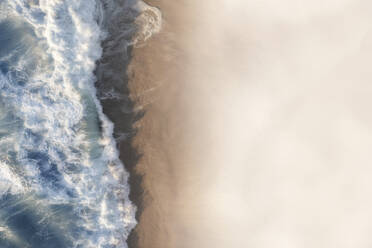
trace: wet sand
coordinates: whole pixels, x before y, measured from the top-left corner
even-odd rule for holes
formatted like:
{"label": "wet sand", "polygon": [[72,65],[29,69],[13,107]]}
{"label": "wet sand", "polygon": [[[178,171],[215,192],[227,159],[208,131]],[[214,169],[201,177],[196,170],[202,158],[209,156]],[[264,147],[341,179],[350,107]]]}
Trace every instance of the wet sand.
{"label": "wet sand", "polygon": [[[159,8],[163,15],[163,23],[161,32],[153,36],[145,42],[141,42],[133,47],[129,47],[128,53],[120,54],[121,58],[104,55],[103,63],[108,63],[108,67],[116,71],[122,71],[121,77],[125,80],[120,81],[100,79],[104,82],[113,82],[116,92],[126,97],[122,100],[114,99],[101,100],[105,113],[115,124],[114,134],[117,140],[120,151],[120,157],[130,174],[129,183],[131,188],[130,198],[138,208],[136,216],[139,223],[128,239],[129,248],[153,248],[182,247],[179,243],[176,230],[185,228],[184,223],[179,221],[180,213],[198,201],[196,197],[189,201],[192,191],[198,188],[198,179],[193,176],[187,176],[197,168],[192,168],[195,158],[195,142],[189,141],[198,139],[192,131],[194,110],[190,108],[190,89],[186,75],[190,65],[187,61],[187,37],[193,33],[194,19],[190,19],[191,5],[185,0],[174,2],[162,0],[163,1],[145,1],[151,6]],[[184,186],[188,184],[193,185],[190,192]],[[182,236],[187,236],[188,230],[184,229]],[[194,212],[187,211],[188,215]],[[124,138],[120,134],[126,134]]]}

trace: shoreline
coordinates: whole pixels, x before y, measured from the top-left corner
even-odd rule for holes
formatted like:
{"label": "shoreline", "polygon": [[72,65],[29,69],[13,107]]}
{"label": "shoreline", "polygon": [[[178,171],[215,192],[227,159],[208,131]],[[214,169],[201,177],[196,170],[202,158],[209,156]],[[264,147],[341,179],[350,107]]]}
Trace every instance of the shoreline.
{"label": "shoreline", "polygon": [[198,33],[193,29],[198,25],[200,15],[194,2],[183,0],[174,2],[147,0],[145,3],[160,10],[162,14],[162,27],[160,31],[136,46],[130,46],[124,60],[117,56],[104,61],[112,64],[108,68],[116,68],[116,72],[120,73],[122,81],[114,85],[115,93],[124,96],[122,100],[112,99],[101,101],[105,113],[114,124],[114,134],[119,148],[120,158],[129,174],[130,200],[137,206],[136,219],[138,223],[129,236],[127,242],[129,248],[162,248],[189,247],[188,241],[195,239],[200,241],[202,233],[198,225],[206,223],[201,221],[204,195],[198,192],[210,175],[214,173],[198,167],[205,158],[199,153],[209,145],[204,136],[205,126],[201,127],[197,119],[206,120],[204,116],[205,106],[199,104],[204,96],[199,93],[198,80],[191,83],[189,74],[196,65],[193,60],[194,43],[189,40]]}
{"label": "shoreline", "polygon": [[[129,174],[128,182],[130,189],[129,198],[137,208],[136,219],[138,223],[129,236],[127,242],[129,248],[176,248],[174,231],[179,200],[178,180],[185,171],[182,164],[183,152],[186,148],[185,135],[186,124],[181,124],[186,118],[185,100],[186,95],[181,93],[184,86],[185,64],[185,53],[180,42],[183,36],[181,27],[185,22],[182,15],[178,13],[180,8],[188,5],[183,2],[177,3],[167,3],[163,1],[144,1],[150,6],[158,8],[162,12],[163,18],[161,31],[145,41],[136,46],[129,46],[127,52],[120,51],[122,54],[105,56],[105,43],[103,56],[101,60],[112,71],[120,76],[121,80],[109,80],[109,85],[97,83],[98,94],[106,90],[99,87],[113,88],[121,98],[108,98],[101,101],[104,113],[114,124],[114,134],[120,154],[120,158]],[[107,82],[110,76],[106,80],[104,74],[98,81]],[[111,47],[106,47],[109,52]]]}
{"label": "shoreline", "polygon": [[[97,78],[96,84],[97,96],[101,104],[104,115],[113,123],[114,127],[113,134],[119,154],[119,158],[123,164],[128,175],[127,183],[129,187],[129,199],[136,208],[135,218],[138,223],[143,207],[143,199],[142,176],[134,171],[141,154],[132,145],[132,140],[136,133],[134,123],[141,117],[142,113],[134,112],[134,104],[130,97],[130,93],[128,87],[128,81],[127,68],[131,60],[133,47],[127,44],[135,35],[134,29],[135,21],[138,12],[130,6],[121,6],[126,15],[124,16],[112,16],[108,22],[107,30],[109,35],[107,39],[103,41],[101,45],[103,50],[102,57],[97,63],[95,74]],[[137,235],[134,228],[132,229],[127,239],[128,248],[137,248]],[[124,40],[118,40],[117,37],[122,33],[126,33]],[[124,25],[124,30],[116,29],[116,25]]]}
{"label": "shoreline", "polygon": [[[149,50],[150,56],[145,56],[140,52],[152,45],[158,34],[153,35],[150,39],[144,42],[140,40],[138,46],[126,45],[127,50],[123,49],[120,44],[113,53],[112,44],[116,44],[116,38],[122,30],[109,27],[109,38],[102,43],[103,53],[96,70],[97,81],[96,85],[98,97],[100,100],[104,113],[114,125],[114,137],[116,141],[120,159],[129,175],[128,184],[130,188],[129,195],[129,199],[137,208],[136,215],[137,225],[131,232],[127,240],[128,248],[154,247],[160,247],[165,248],[166,238],[163,242],[158,242],[159,246],[155,246],[148,242],[148,235],[159,238],[155,233],[151,233],[148,229],[154,230],[148,223],[148,213],[156,212],[150,219],[155,222],[162,223],[154,215],[160,214],[157,204],[153,204],[155,198],[153,192],[147,184],[149,176],[154,175],[153,171],[147,171],[143,166],[148,158],[148,154],[151,155],[142,143],[154,142],[154,136],[146,134],[147,128],[140,127],[142,125],[150,127],[147,116],[151,113],[150,104],[147,102],[152,100],[146,97],[156,91],[156,85],[152,85],[153,81],[146,77],[156,76],[155,71],[148,69],[151,63],[148,59],[155,53],[151,49]],[[124,42],[130,42],[130,40],[137,39],[138,29],[132,29],[136,24],[136,19],[141,13],[135,8],[129,6],[126,18],[121,16],[111,18],[120,26],[126,23],[124,27],[128,29]],[[133,77],[134,74],[142,76],[145,78]],[[164,227],[161,227],[161,232],[164,233]],[[146,16],[143,18],[152,18]]]}
{"label": "shoreline", "polygon": [[[229,214],[221,207],[213,205],[217,200],[222,207],[226,203],[214,191],[215,179],[221,178],[222,158],[226,164],[230,159],[224,160],[221,140],[226,137],[221,132],[231,121],[222,119],[221,111],[230,113],[223,102],[231,100],[225,98],[225,93],[231,95],[231,87],[224,84],[227,77],[224,73],[224,66],[234,66],[220,58],[221,45],[224,35],[220,34],[214,18],[225,18],[217,10],[221,3],[211,9],[217,12],[208,12],[211,2],[199,4],[194,1],[183,0],[175,2],[163,0],[147,0],[146,4],[160,9],[162,16],[162,30],[140,45],[129,48],[126,59],[121,65],[113,60],[109,60],[124,81],[114,87],[124,96],[123,100],[114,99],[102,102],[105,113],[115,125],[114,134],[119,146],[120,158],[129,174],[130,199],[137,207],[136,219],[138,223],[129,236],[127,241],[129,248],[164,248],[215,247],[226,246],[230,243],[235,243],[234,238],[223,238],[225,232],[218,227],[229,218]],[[221,47],[235,52],[232,47]],[[129,134],[122,140],[120,134]]]}

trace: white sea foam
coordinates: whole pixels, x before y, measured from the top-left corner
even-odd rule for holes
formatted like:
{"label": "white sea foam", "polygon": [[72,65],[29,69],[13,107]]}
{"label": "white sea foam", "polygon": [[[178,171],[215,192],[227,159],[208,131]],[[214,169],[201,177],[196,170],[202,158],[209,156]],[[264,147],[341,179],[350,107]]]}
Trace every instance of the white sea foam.
{"label": "white sea foam", "polygon": [[[56,204],[61,203],[71,203],[82,219],[79,224],[85,231],[74,242],[75,247],[97,248],[110,246],[121,248],[127,247],[125,240],[135,224],[135,208],[128,199],[129,189],[127,182],[127,173],[119,160],[115,142],[112,136],[113,125],[102,112],[102,108],[96,96],[93,71],[95,67],[95,61],[99,59],[102,52],[100,42],[105,37],[97,23],[99,12],[95,0],[40,0],[38,4],[25,0],[15,0],[8,3],[14,17],[22,18],[32,25],[38,38],[38,48],[45,48],[32,55],[39,58],[32,73],[26,74],[27,84],[21,87],[15,86],[16,77],[9,73],[0,78],[1,97],[13,109],[15,117],[22,121],[21,133],[11,149],[17,153],[17,159],[23,171],[23,179],[11,170],[9,165],[1,164],[0,169],[0,191],[7,191],[16,194],[25,189],[23,180],[28,184],[27,189],[45,197],[48,202]],[[28,61],[24,61],[12,66],[15,70],[24,71]],[[98,127],[97,118],[100,120],[101,128]],[[30,60],[25,55],[22,60]]]}
{"label": "white sea foam", "polygon": [[0,162],[0,195],[9,192],[13,194],[17,194],[22,193],[25,191],[24,183],[23,183],[21,178],[15,173],[12,171],[10,166]]}
{"label": "white sea foam", "polygon": [[[161,12],[158,8],[151,6],[140,0],[102,0],[104,7],[99,8],[101,24],[105,29],[116,29],[115,33],[115,37],[109,37],[115,41],[112,43],[121,43],[114,45],[124,48],[120,45],[126,46],[131,45],[137,46],[141,45],[156,33],[160,32],[162,25],[162,16]],[[122,42],[118,42],[118,40],[122,40]]]}
{"label": "white sea foam", "polygon": [[159,32],[160,32],[162,25],[162,16],[161,12],[158,8],[150,6],[144,2],[142,1],[138,1],[136,8],[140,14],[139,15],[136,19],[137,29],[138,29],[135,36],[133,40],[133,44],[136,45],[140,45],[142,44],[155,34]]}

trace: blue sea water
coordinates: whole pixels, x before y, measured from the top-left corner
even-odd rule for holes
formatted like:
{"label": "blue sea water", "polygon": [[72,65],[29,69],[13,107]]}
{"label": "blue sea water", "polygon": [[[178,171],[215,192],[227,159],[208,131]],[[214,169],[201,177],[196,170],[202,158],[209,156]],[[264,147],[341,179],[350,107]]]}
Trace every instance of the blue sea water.
{"label": "blue sea water", "polygon": [[135,208],[128,199],[129,188],[127,184],[127,174],[118,158],[118,152],[112,135],[113,129],[112,123],[103,115],[101,105],[96,97],[94,69],[96,61],[100,58],[102,51],[100,44],[105,35],[100,25],[101,3],[97,0],[0,0],[0,248],[65,248],[123,248],[127,246],[125,241],[130,231],[135,225]]}

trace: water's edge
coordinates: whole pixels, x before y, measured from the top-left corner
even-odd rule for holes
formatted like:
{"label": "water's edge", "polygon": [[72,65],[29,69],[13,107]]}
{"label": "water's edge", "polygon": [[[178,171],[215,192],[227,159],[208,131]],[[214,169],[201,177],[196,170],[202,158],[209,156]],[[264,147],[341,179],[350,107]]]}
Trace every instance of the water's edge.
{"label": "water's edge", "polygon": [[[145,3],[137,1],[127,1],[123,0],[112,6],[108,5],[103,6],[105,13],[109,13],[101,24],[107,33],[107,37],[101,44],[103,51],[101,59],[97,63],[95,74],[97,79],[96,84],[97,92],[97,96],[100,101],[104,115],[114,124],[114,129],[113,133],[119,153],[119,157],[129,175],[128,182],[130,188],[129,199],[136,207],[136,211],[135,218],[138,223],[144,208],[145,198],[144,188],[142,187],[143,177],[135,168],[141,156],[140,152],[132,144],[133,139],[137,131],[134,125],[145,113],[143,110],[139,111],[135,111],[135,104],[130,97],[128,67],[131,61],[133,48],[142,44],[151,36],[153,32],[159,32],[161,21],[158,10],[146,5]],[[127,244],[129,248],[136,248],[139,246],[138,241],[138,234],[135,227],[130,233],[127,240]],[[154,20],[157,25],[152,25]]]}

